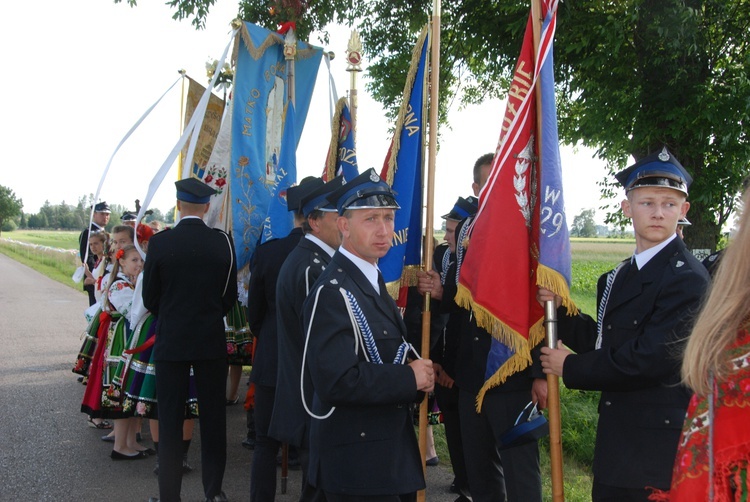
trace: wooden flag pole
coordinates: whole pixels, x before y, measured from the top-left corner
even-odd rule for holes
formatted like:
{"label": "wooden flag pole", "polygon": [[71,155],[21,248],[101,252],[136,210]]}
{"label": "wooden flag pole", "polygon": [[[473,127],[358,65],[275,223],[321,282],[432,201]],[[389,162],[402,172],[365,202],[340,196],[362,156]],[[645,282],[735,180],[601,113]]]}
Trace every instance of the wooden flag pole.
{"label": "wooden flag pole", "polygon": [[[423,249],[423,265],[426,271],[432,270],[433,254],[434,196],[435,173],[437,149],[439,98],[440,38],[440,22],[441,0],[433,0],[432,26],[430,36],[430,87],[428,163],[426,182],[426,203],[425,234]],[[430,327],[431,323],[430,294],[426,293],[424,297],[424,307],[422,315],[422,341],[421,354],[423,358],[429,358],[430,346]],[[420,406],[419,421],[419,440],[420,452],[423,464],[423,472],[426,468],[425,464],[427,437],[428,400],[426,395]],[[424,502],[426,496],[425,489],[417,492],[417,501]]]}
{"label": "wooden flag pole", "polygon": [[[557,502],[564,502],[564,488],[561,428],[559,378],[555,375],[547,374],[547,405],[549,417],[550,439],[550,463],[552,487],[552,501]],[[545,321],[546,345],[551,348],[557,348],[557,319],[554,301],[547,301],[545,305]],[[540,41],[542,24],[543,19],[540,0],[531,0],[531,7],[534,35],[534,53],[537,54]],[[537,150],[538,154],[537,163],[541,163],[542,109],[540,80],[537,80],[535,96],[536,100],[537,120]]]}

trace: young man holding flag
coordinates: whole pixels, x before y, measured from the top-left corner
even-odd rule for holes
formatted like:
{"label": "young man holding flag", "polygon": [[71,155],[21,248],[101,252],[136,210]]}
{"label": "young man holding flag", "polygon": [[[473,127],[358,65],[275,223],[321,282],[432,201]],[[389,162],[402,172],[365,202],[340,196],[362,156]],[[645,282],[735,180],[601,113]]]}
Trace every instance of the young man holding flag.
{"label": "young man holding flag", "polygon": [[[676,233],[678,221],[685,216],[690,206],[686,199],[691,177],[675,157],[665,148],[648,156],[616,175],[628,197],[621,203],[624,214],[632,219],[636,241],[635,254],[598,279],[598,320],[586,315],[568,316],[563,306],[558,313],[558,327],[561,340],[557,349],[542,348],[542,364],[545,372],[561,376],[568,388],[602,391],[593,466],[594,480],[592,495],[594,501],[647,501],[651,487],[665,490],[669,488],[677,445],[690,394],[680,383],[680,351],[688,336],[690,319],[698,305],[708,283],[708,275],[704,267],[689,251]],[[537,297],[540,302],[555,300],[559,307],[560,297],[540,287]]]}

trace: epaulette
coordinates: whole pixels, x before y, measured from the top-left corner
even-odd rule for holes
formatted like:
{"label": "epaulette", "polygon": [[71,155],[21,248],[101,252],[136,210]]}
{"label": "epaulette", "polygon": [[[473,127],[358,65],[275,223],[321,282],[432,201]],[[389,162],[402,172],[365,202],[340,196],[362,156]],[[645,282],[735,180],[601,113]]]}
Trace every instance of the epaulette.
{"label": "epaulette", "polygon": [[338,288],[345,281],[346,275],[341,267],[334,268],[325,282],[325,285],[328,285],[332,287]]}

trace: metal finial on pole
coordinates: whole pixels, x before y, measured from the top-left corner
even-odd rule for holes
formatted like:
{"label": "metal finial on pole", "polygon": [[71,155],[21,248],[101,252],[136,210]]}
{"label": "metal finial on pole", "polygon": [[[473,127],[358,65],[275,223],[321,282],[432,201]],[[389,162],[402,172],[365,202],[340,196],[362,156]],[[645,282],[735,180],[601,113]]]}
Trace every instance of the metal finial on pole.
{"label": "metal finial on pole", "polygon": [[350,73],[350,100],[349,104],[351,117],[353,137],[356,145],[356,130],[358,102],[357,87],[357,74],[362,71],[361,65],[362,57],[362,46],[358,31],[353,30],[349,39],[346,54],[347,67],[346,71]]}
{"label": "metal finial on pole", "polygon": [[295,95],[295,79],[294,75],[295,71],[295,63],[297,52],[297,39],[293,28],[289,28],[285,37],[284,52],[287,68],[287,73],[288,99],[296,108]]}

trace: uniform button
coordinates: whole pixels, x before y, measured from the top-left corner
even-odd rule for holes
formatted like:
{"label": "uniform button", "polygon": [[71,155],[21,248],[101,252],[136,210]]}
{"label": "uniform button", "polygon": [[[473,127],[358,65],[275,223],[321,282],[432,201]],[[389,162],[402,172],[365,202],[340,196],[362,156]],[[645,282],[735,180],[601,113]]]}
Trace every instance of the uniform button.
{"label": "uniform button", "polygon": [[361,432],[360,436],[363,438],[367,435],[366,434],[365,432]]}
{"label": "uniform button", "polygon": [[398,404],[397,407],[398,408],[400,409],[404,407],[403,406],[402,404]]}
{"label": "uniform button", "polygon": [[611,330],[612,328],[611,324],[608,324],[607,327],[608,330]]}
{"label": "uniform button", "polygon": [[670,424],[670,420],[669,419],[665,419],[664,422],[667,426],[668,425]]}
{"label": "uniform button", "polygon": [[341,272],[344,271],[340,268],[336,270],[339,272]]}
{"label": "uniform button", "polygon": [[637,325],[638,323],[637,319],[636,321],[635,319],[633,322],[634,325]]}
{"label": "uniform button", "polygon": [[385,335],[389,334],[388,333],[387,330],[384,330],[383,333]]}
{"label": "uniform button", "polygon": [[611,406],[611,401],[605,401],[605,406]]}
{"label": "uniform button", "polygon": [[474,341],[479,341],[479,338],[478,337],[474,337]]}

